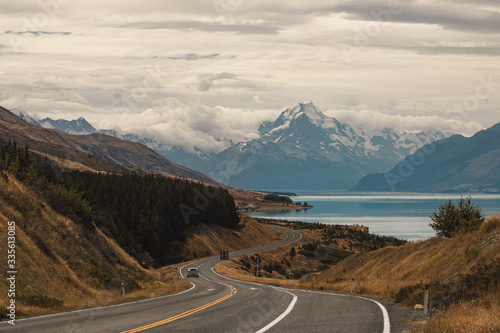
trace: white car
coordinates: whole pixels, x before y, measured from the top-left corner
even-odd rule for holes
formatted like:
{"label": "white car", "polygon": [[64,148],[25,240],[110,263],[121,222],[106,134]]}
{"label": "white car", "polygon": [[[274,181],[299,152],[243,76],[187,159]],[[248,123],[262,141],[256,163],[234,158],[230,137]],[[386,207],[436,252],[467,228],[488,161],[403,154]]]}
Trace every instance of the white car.
{"label": "white car", "polygon": [[187,272],[187,277],[193,276],[194,277],[199,277],[199,272],[197,268],[189,268]]}

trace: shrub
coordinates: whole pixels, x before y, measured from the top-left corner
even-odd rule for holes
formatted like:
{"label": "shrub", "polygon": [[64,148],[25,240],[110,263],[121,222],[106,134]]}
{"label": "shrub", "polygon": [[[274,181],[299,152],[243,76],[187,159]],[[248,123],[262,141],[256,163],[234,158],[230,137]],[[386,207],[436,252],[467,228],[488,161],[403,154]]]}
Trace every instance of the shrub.
{"label": "shrub", "polygon": [[276,194],[268,194],[264,196],[263,199],[269,201],[276,202],[293,203],[293,202],[289,197],[285,196],[280,196]]}
{"label": "shrub", "polygon": [[482,215],[480,209],[472,203],[471,196],[465,199],[462,197],[456,206],[451,200],[441,204],[439,208],[439,212],[434,212],[431,217],[432,221],[429,225],[437,232],[437,236],[450,238],[458,234],[462,234],[476,230],[481,226],[485,219]]}

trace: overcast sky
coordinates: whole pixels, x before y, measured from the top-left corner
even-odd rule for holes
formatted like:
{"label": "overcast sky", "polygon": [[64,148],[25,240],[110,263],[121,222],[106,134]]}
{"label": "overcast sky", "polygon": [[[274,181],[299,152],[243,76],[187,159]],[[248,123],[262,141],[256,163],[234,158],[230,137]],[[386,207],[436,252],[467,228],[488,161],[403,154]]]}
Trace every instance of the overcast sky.
{"label": "overcast sky", "polygon": [[290,0],[286,1],[268,0],[148,0],[138,1],[116,0],[0,0],[0,105],[25,111],[32,116],[71,119],[83,116],[96,127],[160,137],[164,141],[191,149],[194,145],[204,149],[221,150],[225,146],[213,137],[243,141],[256,137],[259,124],[266,120],[274,120],[281,111],[302,101],[312,100],[319,109],[341,121],[371,129],[387,126],[400,130],[443,129],[469,135],[500,121],[500,2],[496,0],[416,0],[400,1],[356,0]]}

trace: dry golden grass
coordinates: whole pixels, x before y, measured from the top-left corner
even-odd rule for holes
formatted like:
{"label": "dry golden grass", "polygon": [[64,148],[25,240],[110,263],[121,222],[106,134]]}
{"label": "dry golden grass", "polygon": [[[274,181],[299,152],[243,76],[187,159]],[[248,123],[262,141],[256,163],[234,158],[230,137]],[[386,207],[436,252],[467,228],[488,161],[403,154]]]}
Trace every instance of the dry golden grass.
{"label": "dry golden grass", "polygon": [[74,170],[84,171],[97,172],[103,172],[101,171],[95,170],[95,169],[85,165],[77,161],[66,159],[62,157],[58,156],[54,156],[40,152],[41,151],[32,150],[32,153],[38,154],[38,155],[46,157],[49,160],[53,162],[57,165],[63,167],[61,168],[66,168]]}
{"label": "dry golden grass", "polygon": [[[441,314],[429,320],[424,320],[414,326],[411,332],[418,333],[437,333],[446,332],[455,333],[490,332],[500,332],[500,288],[495,290],[483,293],[479,298],[472,302],[462,302],[452,305]],[[496,259],[500,256],[498,249],[500,241],[500,216],[489,216],[488,221],[484,223],[476,234],[478,242],[478,247],[482,249],[493,248],[496,253]],[[481,253],[473,252],[476,256]]]}
{"label": "dry golden grass", "polygon": [[[350,292],[351,278],[355,276],[354,293],[372,295],[391,300],[401,287],[423,284],[426,278],[431,278],[431,299],[432,297],[432,283],[452,280],[461,275],[470,273],[472,267],[482,263],[492,262],[496,258],[500,258],[500,216],[490,216],[478,231],[449,239],[434,238],[424,241],[409,243],[400,247],[389,247],[371,252],[352,255],[326,271],[307,275],[299,280],[287,280],[274,272],[266,277],[257,279],[253,270],[247,272],[237,257],[228,262],[228,268],[217,266],[214,270],[223,275],[236,279],[294,288],[343,292]],[[413,328],[414,332],[500,332],[500,290],[490,290],[474,302],[454,304],[433,319],[420,322]],[[280,260],[288,255],[291,245],[282,248],[265,251],[259,254],[265,262]],[[313,231],[300,230],[305,236],[301,242],[313,241],[319,235]],[[291,264],[302,261],[302,265],[311,265],[298,253]],[[405,304],[411,307],[415,304]]]}
{"label": "dry golden grass", "polygon": [[[7,180],[0,177],[0,230],[6,231],[8,221],[16,221],[16,263],[18,272],[16,284],[17,316],[29,316],[119,303],[124,301],[121,290],[120,282],[125,281],[127,301],[175,293],[189,288],[192,284],[186,279],[174,280],[174,265],[155,269],[145,269],[113,240],[108,237],[98,229],[90,231],[55,212],[33,192],[11,177]],[[194,251],[198,257],[215,255],[222,249],[232,251],[272,243],[284,238],[283,234],[272,230],[248,217],[243,217],[239,232],[218,227],[199,226],[194,227],[185,247],[185,254],[194,258]],[[39,297],[62,304],[39,306],[35,306],[33,302],[19,300],[19,298]],[[5,278],[0,283],[0,294],[7,295],[8,286]],[[0,309],[6,310],[8,299],[5,297],[0,297]],[[6,251],[6,237],[0,237],[0,249]],[[1,265],[7,272],[5,260]]]}
{"label": "dry golden grass", "polygon": [[[214,271],[225,276],[235,279],[266,284],[292,288],[297,287],[305,287],[296,279],[288,279],[273,271],[272,274],[263,270],[262,265],[274,262],[282,262],[285,258],[291,265],[287,268],[287,272],[294,270],[307,269],[315,265],[321,264],[314,260],[307,259],[306,257],[297,253],[292,259],[290,256],[290,251],[293,246],[298,253],[298,247],[306,243],[314,242],[320,240],[321,236],[321,232],[314,230],[304,229],[300,231],[302,238],[292,244],[286,245],[281,247],[259,252],[259,256],[262,260],[259,278],[255,277],[255,272],[256,264],[249,259],[253,256],[248,255],[231,259],[227,263],[227,267],[219,265],[214,267]],[[247,259],[251,261],[252,265],[250,269],[244,267],[240,260]]]}
{"label": "dry golden grass", "polygon": [[430,320],[425,320],[417,324],[413,327],[412,332],[417,333],[443,333],[441,332],[453,333],[500,332],[500,308],[499,304],[493,304],[488,308],[468,303],[452,304],[444,313]]}
{"label": "dry golden grass", "polygon": [[304,278],[301,282],[337,291],[349,291],[352,277],[355,277],[355,284],[359,292],[389,298],[403,286],[419,284],[429,277],[434,281],[442,281],[464,273],[468,273],[471,267],[482,261],[489,262],[495,258],[500,258],[500,224],[497,217],[492,217],[482,227],[479,231],[449,239],[436,238],[410,243],[400,247],[388,247],[373,252],[356,254],[347,258],[330,269],[317,275]]}
{"label": "dry golden grass", "polygon": [[284,234],[273,230],[247,216],[242,216],[240,222],[240,229],[236,231],[215,226],[200,225],[192,227],[189,231],[191,234],[185,243],[183,257],[189,260],[209,256],[218,255],[220,250],[235,251],[247,248],[256,247],[278,241],[284,238]]}
{"label": "dry golden grass", "polygon": [[276,277],[261,277],[263,276],[256,277],[255,274],[251,274],[241,269],[241,266],[234,260],[228,260],[226,269],[226,265],[219,264],[214,267],[214,271],[224,276],[234,279],[242,281],[253,282],[284,287],[289,287],[291,288],[299,286],[299,281],[291,279],[285,279],[281,276],[276,275]]}
{"label": "dry golden grass", "polygon": [[[119,283],[124,280],[128,299],[138,298],[169,294],[183,290],[191,285],[188,281],[177,281],[172,285],[173,271],[147,270],[143,268],[114,242],[98,230],[90,233],[74,222],[59,215],[52,210],[32,192],[11,177],[7,181],[2,177],[0,181],[0,229],[3,236],[7,229],[7,222],[12,221],[16,222],[16,268],[18,272],[16,282],[17,316],[28,316],[124,302]],[[40,297],[63,304],[43,307],[31,305],[19,298]],[[5,277],[0,283],[0,295],[7,295],[8,286]],[[6,253],[6,237],[0,237],[0,249]],[[5,309],[8,301],[7,297],[0,297],[0,308]],[[1,265],[3,271],[7,272],[6,259]]]}

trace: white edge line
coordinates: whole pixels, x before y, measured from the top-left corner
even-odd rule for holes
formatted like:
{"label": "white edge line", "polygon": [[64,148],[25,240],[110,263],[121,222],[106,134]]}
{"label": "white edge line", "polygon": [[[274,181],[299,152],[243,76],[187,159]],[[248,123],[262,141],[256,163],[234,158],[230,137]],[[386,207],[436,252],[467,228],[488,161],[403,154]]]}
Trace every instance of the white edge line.
{"label": "white edge line", "polygon": [[238,280],[226,277],[214,271],[212,266],[212,268],[211,269],[213,273],[223,278],[234,281],[247,284],[253,284],[257,285],[261,287],[267,287],[282,291],[287,293],[291,295],[293,298],[292,300],[285,311],[271,322],[264,327],[262,328],[258,331],[255,333],[261,333],[265,332],[275,325],[287,316],[293,309],[296,302],[298,298],[297,296],[288,290],[283,288],[279,288],[272,286],[264,284],[254,283],[256,282],[250,282]]}
{"label": "white edge line", "polygon": [[373,302],[378,305],[382,312],[383,317],[384,325],[383,333],[390,333],[390,318],[387,310],[381,303],[376,300],[361,296],[355,295],[346,294],[334,293],[323,292],[307,290],[299,289],[295,289],[295,290],[304,292],[320,294],[324,295],[328,295],[346,297],[354,297]]}
{"label": "white edge line", "polygon": [[[157,297],[149,298],[136,301],[123,303],[119,304],[115,304],[97,307],[77,310],[56,313],[33,317],[27,318],[16,319],[16,321],[25,321],[43,318],[59,316],[89,311],[112,308],[113,307],[117,307],[135,304],[137,303],[150,301],[179,295],[188,292],[192,290],[196,287],[192,282],[191,284],[191,288],[175,294],[166,295]],[[0,324],[7,323],[2,321]]]}
{"label": "white edge line", "polygon": [[[85,309],[75,310],[44,315],[40,316],[36,316],[28,318],[16,319],[16,321],[26,321],[43,318],[53,317],[77,313],[97,310],[123,306],[129,305],[141,302],[145,302],[179,295],[193,290],[196,286],[190,281],[192,286],[188,289],[178,293],[135,301],[133,302],[128,302],[119,304],[109,305],[98,307],[94,307]],[[193,263],[184,265],[180,269],[180,274],[183,279],[182,269],[186,267],[200,262],[207,261],[206,263],[200,264],[197,266],[201,266],[207,264],[211,259],[215,259],[218,257],[216,256],[205,258]],[[227,279],[242,282],[242,281],[231,279],[217,273],[211,269],[216,274]],[[285,232],[286,238],[276,243],[270,244],[269,245],[277,244],[287,239],[289,237]],[[296,298],[296,296],[287,290],[283,290],[292,295]],[[1,321],[0,324],[1,325],[8,322],[6,321]],[[299,233],[300,236],[299,239],[302,238],[302,234]],[[257,285],[261,286],[261,284],[255,283]],[[249,253],[255,253],[254,251]],[[279,320],[274,324],[272,325],[276,324]],[[244,250],[240,250],[243,252]]]}
{"label": "white edge line", "polygon": [[295,294],[289,293],[293,295],[293,299],[284,312],[267,325],[255,333],[261,333],[265,332],[269,329],[275,325],[283,319],[292,311],[297,300],[297,296]]}
{"label": "white edge line", "polygon": [[383,315],[384,322],[384,326],[383,333],[390,333],[390,328],[391,328],[389,315],[387,310],[381,303],[376,300],[360,296],[354,296],[356,297],[367,300],[369,300],[377,304],[381,310]]}

